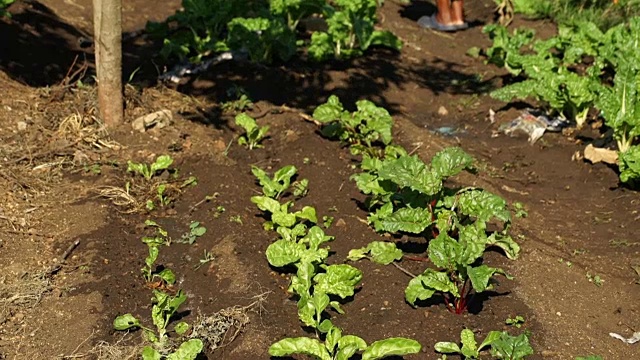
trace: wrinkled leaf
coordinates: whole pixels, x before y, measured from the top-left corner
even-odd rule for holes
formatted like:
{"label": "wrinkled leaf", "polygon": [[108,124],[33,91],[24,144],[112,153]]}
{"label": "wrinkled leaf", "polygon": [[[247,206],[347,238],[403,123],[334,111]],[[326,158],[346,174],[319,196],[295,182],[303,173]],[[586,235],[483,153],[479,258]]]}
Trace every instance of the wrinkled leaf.
{"label": "wrinkled leaf", "polygon": [[326,272],[318,274],[313,278],[316,283],[314,287],[314,291],[320,291],[328,294],[337,295],[344,299],[345,298],[354,295],[355,287],[359,284],[362,279],[362,273],[359,269],[347,264],[341,264],[337,265],[329,265],[331,266],[322,265]]}
{"label": "wrinkled leaf", "polygon": [[166,359],[169,360],[193,360],[202,352],[203,348],[203,344],[202,340],[198,339],[191,339],[181,344],[177,350],[173,353],[168,355]]}
{"label": "wrinkled leaf", "polygon": [[362,360],[374,360],[381,359],[388,356],[400,356],[419,353],[421,349],[421,344],[414,340],[403,338],[390,338],[382,340],[376,341],[367,347],[362,356]]}
{"label": "wrinkled leaf", "polygon": [[266,256],[269,264],[275,267],[282,267],[296,262],[301,259],[302,255],[306,249],[304,245],[290,241],[281,239],[269,245],[266,251]]}
{"label": "wrinkled leaf", "polygon": [[322,360],[332,360],[331,356],[324,345],[319,340],[303,337],[296,338],[289,338],[283,339],[271,345],[268,351],[270,356],[280,357],[284,357],[298,354],[312,356]]}
{"label": "wrinkled leaf", "polygon": [[126,314],[119,316],[114,319],[113,326],[115,330],[122,331],[130,329],[136,327],[140,327],[141,325],[138,319],[131,314]]}

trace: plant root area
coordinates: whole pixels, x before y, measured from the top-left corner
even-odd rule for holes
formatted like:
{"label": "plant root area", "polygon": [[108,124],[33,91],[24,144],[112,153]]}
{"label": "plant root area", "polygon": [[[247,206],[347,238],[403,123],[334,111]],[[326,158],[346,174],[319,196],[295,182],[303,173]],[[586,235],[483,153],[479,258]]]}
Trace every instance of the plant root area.
{"label": "plant root area", "polygon": [[[366,261],[350,263],[363,271],[363,279],[355,295],[343,302],[344,315],[330,313],[333,324],[370,342],[389,337],[410,337],[422,343],[422,352],[405,359],[440,359],[433,347],[437,341],[459,341],[460,330],[470,328],[481,340],[491,330],[504,330],[516,335],[528,330],[535,353],[530,359],[572,359],[578,356],[599,355],[606,359],[640,359],[640,344],[628,345],[609,336],[610,331],[630,337],[640,324],[640,248],[640,193],[619,185],[616,169],[571,158],[601,134],[590,126],[572,134],[548,133],[532,146],[525,137],[509,137],[496,131],[500,124],[514,119],[527,104],[506,105],[490,98],[487,91],[502,85],[507,73],[466,55],[469,47],[490,45],[481,27],[493,21],[494,1],[486,0],[465,2],[470,29],[448,35],[418,28],[415,20],[436,10],[429,2],[386,1],[380,12],[380,26],[397,34],[406,44],[399,54],[376,48],[357,60],[316,64],[297,59],[267,66],[227,61],[179,84],[162,85],[155,81],[163,66],[152,60],[159,49],[143,33],[146,20],[163,20],[181,6],[179,1],[124,1],[124,80],[138,68],[133,80],[125,86],[126,123],[107,132],[96,121],[96,89],[89,80],[93,67],[91,0],[18,1],[9,8],[14,17],[0,21],[0,248],[0,359],[135,359],[144,343],[141,331],[114,331],[113,318],[129,312],[151,327],[151,287],[140,274],[148,251],[141,238],[151,234],[144,221],[151,218],[168,231],[170,237],[179,240],[195,220],[208,230],[192,244],[176,243],[161,249],[156,265],[173,270],[177,277],[175,288],[183,289],[189,298],[174,317],[195,326],[208,345],[202,359],[269,359],[268,346],[283,337],[315,336],[298,321],[296,301],[287,291],[292,272],[269,267],[264,251],[278,234],[263,229],[264,216],[249,199],[261,192],[251,171],[252,164],[272,173],[284,165],[296,165],[299,178],[309,178],[309,194],[296,202],[296,207],[314,206],[320,215],[335,218],[326,233],[334,237],[328,264],[344,263],[349,251],[375,240],[392,241],[414,258],[426,257],[425,238],[407,235],[391,237],[375,233],[366,222],[365,198],[350,179],[360,160],[338,142],[322,138],[318,126],[304,119],[335,93],[350,111],[357,100],[366,99],[388,109],[394,119],[394,140],[427,161],[444,146],[460,146],[476,158],[479,172],[454,178],[455,185],[482,187],[524,207],[527,216],[515,218],[511,233],[523,249],[519,258],[511,262],[498,252],[486,253],[484,262],[505,269],[515,280],[501,279],[493,290],[473,297],[468,312],[458,315],[449,312],[442,297],[410,307],[403,297],[410,276],[393,266],[382,266]],[[148,212],[144,203],[157,195],[142,179],[127,172],[127,160],[149,163],[163,153],[171,156],[181,179],[194,175],[198,184],[169,192],[169,204]],[[249,150],[236,144],[241,131],[221,106],[233,86],[242,87],[255,103],[246,112],[271,129],[262,149]],[[141,133],[130,128],[134,118],[167,108],[174,119],[168,126]],[[512,27],[529,26],[542,36],[553,34],[553,24],[516,18]],[[399,264],[408,272],[419,275],[429,263],[404,259]],[[526,320],[520,329],[505,323],[518,315]],[[495,122],[489,120],[489,109],[496,111]],[[170,181],[172,176],[165,173],[160,180]]]}

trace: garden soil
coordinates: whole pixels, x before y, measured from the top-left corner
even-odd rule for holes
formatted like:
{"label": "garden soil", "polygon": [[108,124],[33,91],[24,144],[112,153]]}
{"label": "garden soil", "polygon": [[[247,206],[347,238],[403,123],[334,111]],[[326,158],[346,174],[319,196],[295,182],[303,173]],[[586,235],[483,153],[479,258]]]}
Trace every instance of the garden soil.
{"label": "garden soil", "polygon": [[[358,99],[368,99],[391,111],[396,142],[427,160],[445,146],[459,145],[477,158],[480,172],[454,178],[455,185],[483,187],[525,207],[528,216],[515,219],[512,233],[522,246],[521,258],[510,262],[499,252],[488,252],[485,261],[504,268],[515,280],[501,280],[494,290],[476,297],[465,315],[450,314],[440,299],[411,308],[403,299],[409,276],[392,266],[385,267],[364,261],[354,264],[365,273],[355,297],[344,302],[345,315],[332,314],[332,322],[369,342],[398,335],[415,339],[423,345],[423,352],[406,359],[439,359],[432,346],[439,341],[456,341],[462,328],[470,328],[481,338],[492,330],[506,330],[513,334],[529,331],[536,354],[530,359],[566,359],[595,354],[607,359],[640,359],[640,344],[628,345],[609,336],[610,331],[627,336],[640,329],[640,275],[632,268],[640,265],[640,194],[619,185],[615,168],[571,159],[601,135],[597,124],[572,133],[549,133],[532,146],[525,137],[507,137],[497,132],[499,125],[518,116],[528,104],[505,105],[490,98],[486,93],[508,79],[505,72],[467,55],[467,49],[489,45],[481,26],[493,21],[493,0],[471,1],[465,5],[471,29],[448,35],[418,28],[414,20],[435,10],[431,3],[386,1],[380,13],[381,26],[398,34],[406,44],[400,54],[377,49],[354,61],[316,65],[298,61],[265,67],[243,63],[223,63],[178,85],[158,85],[154,79],[164,68],[153,56],[157,49],[142,33],[147,20],[162,20],[179,8],[179,1],[125,0],[125,76],[137,71],[125,90],[127,123],[105,134],[95,120],[95,89],[87,80],[92,70],[91,0],[18,1],[10,8],[14,18],[0,20],[0,231],[0,359],[131,359],[142,342],[140,331],[125,333],[111,329],[115,316],[130,312],[149,324],[151,291],[140,275],[147,249],[140,237],[152,234],[142,224],[151,217],[178,240],[192,221],[200,221],[208,231],[191,245],[175,243],[161,251],[159,262],[177,273],[179,285],[189,297],[178,316],[193,324],[217,313],[220,320],[205,359],[268,359],[268,345],[284,337],[312,335],[299,325],[295,301],[286,291],[291,273],[269,267],[263,252],[276,236],[262,229],[263,218],[249,197],[260,193],[249,166],[272,170],[291,163],[298,167],[300,178],[310,179],[309,194],[295,203],[314,206],[320,215],[333,217],[330,263],[343,263],[349,250],[376,240],[394,241],[416,257],[425,256],[426,245],[421,238],[408,236],[389,238],[375,233],[366,223],[365,198],[349,179],[358,160],[337,142],[320,137],[317,126],[303,117],[334,93],[351,109]],[[171,154],[182,177],[196,176],[198,184],[171,193],[173,204],[150,213],[129,211],[144,206],[145,184],[126,173],[126,160],[147,161],[160,154]],[[263,148],[250,151],[235,144],[239,130],[220,106],[233,85],[244,87],[255,103],[249,113],[272,128]],[[173,111],[172,125],[142,133],[131,131],[130,122],[138,116],[164,109]],[[555,31],[551,23],[516,19],[512,27],[530,26],[546,37]],[[414,275],[426,269],[425,262],[404,260],[399,264]],[[506,318],[524,317],[522,328],[505,325]],[[210,262],[199,264],[205,253],[210,253]],[[131,197],[123,190],[129,181]],[[489,109],[497,112],[492,123]]]}

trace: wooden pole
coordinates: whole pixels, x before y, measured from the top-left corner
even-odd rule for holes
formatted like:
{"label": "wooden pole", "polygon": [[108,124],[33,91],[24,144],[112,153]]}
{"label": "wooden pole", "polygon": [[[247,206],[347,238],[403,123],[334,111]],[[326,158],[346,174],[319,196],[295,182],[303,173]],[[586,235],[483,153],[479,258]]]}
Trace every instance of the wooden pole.
{"label": "wooden pole", "polygon": [[123,123],[123,101],[122,78],[122,0],[93,0],[94,22],[94,36],[96,67],[98,86],[98,101],[101,117],[107,127],[113,127]]}

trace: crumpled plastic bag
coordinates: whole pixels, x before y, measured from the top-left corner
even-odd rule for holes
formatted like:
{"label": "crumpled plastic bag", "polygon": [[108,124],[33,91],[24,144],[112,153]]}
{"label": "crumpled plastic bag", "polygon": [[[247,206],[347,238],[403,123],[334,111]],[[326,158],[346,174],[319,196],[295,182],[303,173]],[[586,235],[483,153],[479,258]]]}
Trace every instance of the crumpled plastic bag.
{"label": "crumpled plastic bag", "polygon": [[614,338],[618,339],[628,344],[632,344],[636,343],[640,341],[640,332],[635,332],[632,337],[628,338],[623,337],[623,336],[616,333],[609,333],[610,336]]}
{"label": "crumpled plastic bag", "polygon": [[527,109],[522,112],[520,116],[508,123],[503,124],[499,127],[498,131],[510,136],[516,133],[523,133],[528,135],[530,144],[534,144],[537,140],[541,138],[546,131],[555,132],[559,132],[570,123],[566,119],[558,118],[551,118],[536,110]]}

